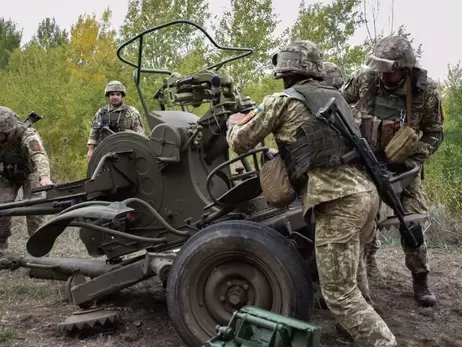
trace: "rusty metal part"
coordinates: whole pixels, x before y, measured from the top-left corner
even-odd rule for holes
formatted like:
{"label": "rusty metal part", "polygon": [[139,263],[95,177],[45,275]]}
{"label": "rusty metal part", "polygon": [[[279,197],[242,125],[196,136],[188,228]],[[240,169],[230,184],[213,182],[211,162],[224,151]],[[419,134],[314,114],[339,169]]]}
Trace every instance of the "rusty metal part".
{"label": "rusty metal part", "polygon": [[61,331],[69,331],[81,330],[89,328],[93,328],[97,326],[103,326],[114,323],[120,316],[119,311],[113,310],[109,310],[101,308],[97,308],[89,310],[73,312],[73,314],[64,321],[58,324],[58,329]]}

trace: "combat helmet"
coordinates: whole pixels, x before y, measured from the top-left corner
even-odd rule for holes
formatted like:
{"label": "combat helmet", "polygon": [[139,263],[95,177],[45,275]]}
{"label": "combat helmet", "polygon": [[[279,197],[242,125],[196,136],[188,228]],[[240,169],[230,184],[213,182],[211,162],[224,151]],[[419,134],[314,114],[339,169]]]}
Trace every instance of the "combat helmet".
{"label": "combat helmet", "polygon": [[326,75],[324,82],[325,85],[331,86],[337,89],[338,89],[343,85],[344,81],[342,72],[339,66],[334,63],[330,62],[324,62],[324,68]]}
{"label": "combat helmet", "polygon": [[384,73],[388,72],[392,72],[396,70],[407,69],[413,68],[417,63],[413,48],[408,40],[401,36],[397,35],[393,35],[385,38],[379,42],[372,54],[367,57],[365,62],[368,67],[375,71]]}
{"label": "combat helmet", "polygon": [[126,93],[126,90],[124,85],[119,81],[113,80],[115,81],[111,81],[106,85],[105,90],[105,96],[107,97],[110,92],[121,92],[124,97],[125,97]]}
{"label": "combat helmet", "polygon": [[13,112],[10,108],[2,106],[0,106],[0,133],[8,133],[15,129],[16,125],[17,118],[15,112]]}
{"label": "combat helmet", "polygon": [[272,56],[272,62],[275,67],[274,77],[277,79],[287,76],[294,75],[301,75],[321,80],[323,80],[326,76],[323,65],[323,53],[314,42],[306,40],[297,40],[290,43],[286,46],[282,48]]}

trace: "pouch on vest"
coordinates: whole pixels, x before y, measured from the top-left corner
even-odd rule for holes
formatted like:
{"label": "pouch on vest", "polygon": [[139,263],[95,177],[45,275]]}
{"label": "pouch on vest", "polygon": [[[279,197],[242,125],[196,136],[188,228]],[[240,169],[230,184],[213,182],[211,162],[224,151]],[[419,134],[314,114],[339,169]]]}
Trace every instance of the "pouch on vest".
{"label": "pouch on vest", "polygon": [[421,131],[414,130],[411,126],[412,98],[411,93],[411,84],[410,77],[406,76],[406,92],[407,114],[407,124],[401,126],[391,140],[387,143],[384,151],[387,158],[391,163],[399,164],[405,161],[417,148],[419,141],[423,134]]}
{"label": "pouch on vest", "polygon": [[416,149],[418,145],[419,141],[422,136],[422,131],[415,131],[411,126],[405,125],[399,129],[391,140],[385,148],[385,154],[387,158],[390,162],[395,164],[399,164],[405,161]]}
{"label": "pouch on vest", "polygon": [[268,203],[278,208],[282,208],[291,204],[294,200],[296,196],[295,191],[291,184],[286,166],[281,156],[277,155],[275,158],[265,163],[260,172],[260,180],[263,196],[267,199]]}
{"label": "pouch on vest", "polygon": [[379,131],[381,123],[381,120],[374,116],[368,115],[362,117],[360,125],[360,130],[362,134],[367,140],[374,151],[377,151],[379,147]]}
{"label": "pouch on vest", "polygon": [[393,120],[382,120],[381,132],[380,137],[380,149],[383,150],[388,144],[392,139],[394,137],[395,133],[399,128],[399,122],[397,125],[397,122]]}

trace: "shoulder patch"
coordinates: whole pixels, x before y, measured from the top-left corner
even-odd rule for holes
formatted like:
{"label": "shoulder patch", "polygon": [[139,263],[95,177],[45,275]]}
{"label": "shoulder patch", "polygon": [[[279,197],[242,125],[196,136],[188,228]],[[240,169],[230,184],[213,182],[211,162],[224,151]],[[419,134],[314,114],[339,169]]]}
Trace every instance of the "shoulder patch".
{"label": "shoulder patch", "polygon": [[41,150],[41,146],[39,142],[37,140],[33,140],[29,142],[29,146],[32,151],[36,152]]}
{"label": "shoulder patch", "polygon": [[245,124],[253,118],[257,113],[257,109],[255,109],[251,111],[239,120],[238,125],[242,125]]}

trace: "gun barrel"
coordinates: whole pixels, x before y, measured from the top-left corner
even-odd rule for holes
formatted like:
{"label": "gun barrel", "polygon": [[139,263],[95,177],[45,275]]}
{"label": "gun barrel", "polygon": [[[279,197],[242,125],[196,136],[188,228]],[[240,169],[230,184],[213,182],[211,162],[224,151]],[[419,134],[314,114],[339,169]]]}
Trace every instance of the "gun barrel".
{"label": "gun barrel", "polygon": [[4,269],[14,270],[20,267],[35,269],[49,270],[56,273],[61,274],[71,275],[77,272],[88,277],[95,277],[103,274],[107,272],[121,267],[121,264],[107,264],[104,260],[88,259],[64,258],[42,257],[23,256],[25,257],[16,257],[0,258],[0,270],[6,270]]}
{"label": "gun barrel", "polygon": [[0,211],[17,208],[26,207],[35,205],[48,202],[47,201],[46,194],[45,196],[41,195],[40,197],[34,197],[17,201],[9,202],[0,204]]}

